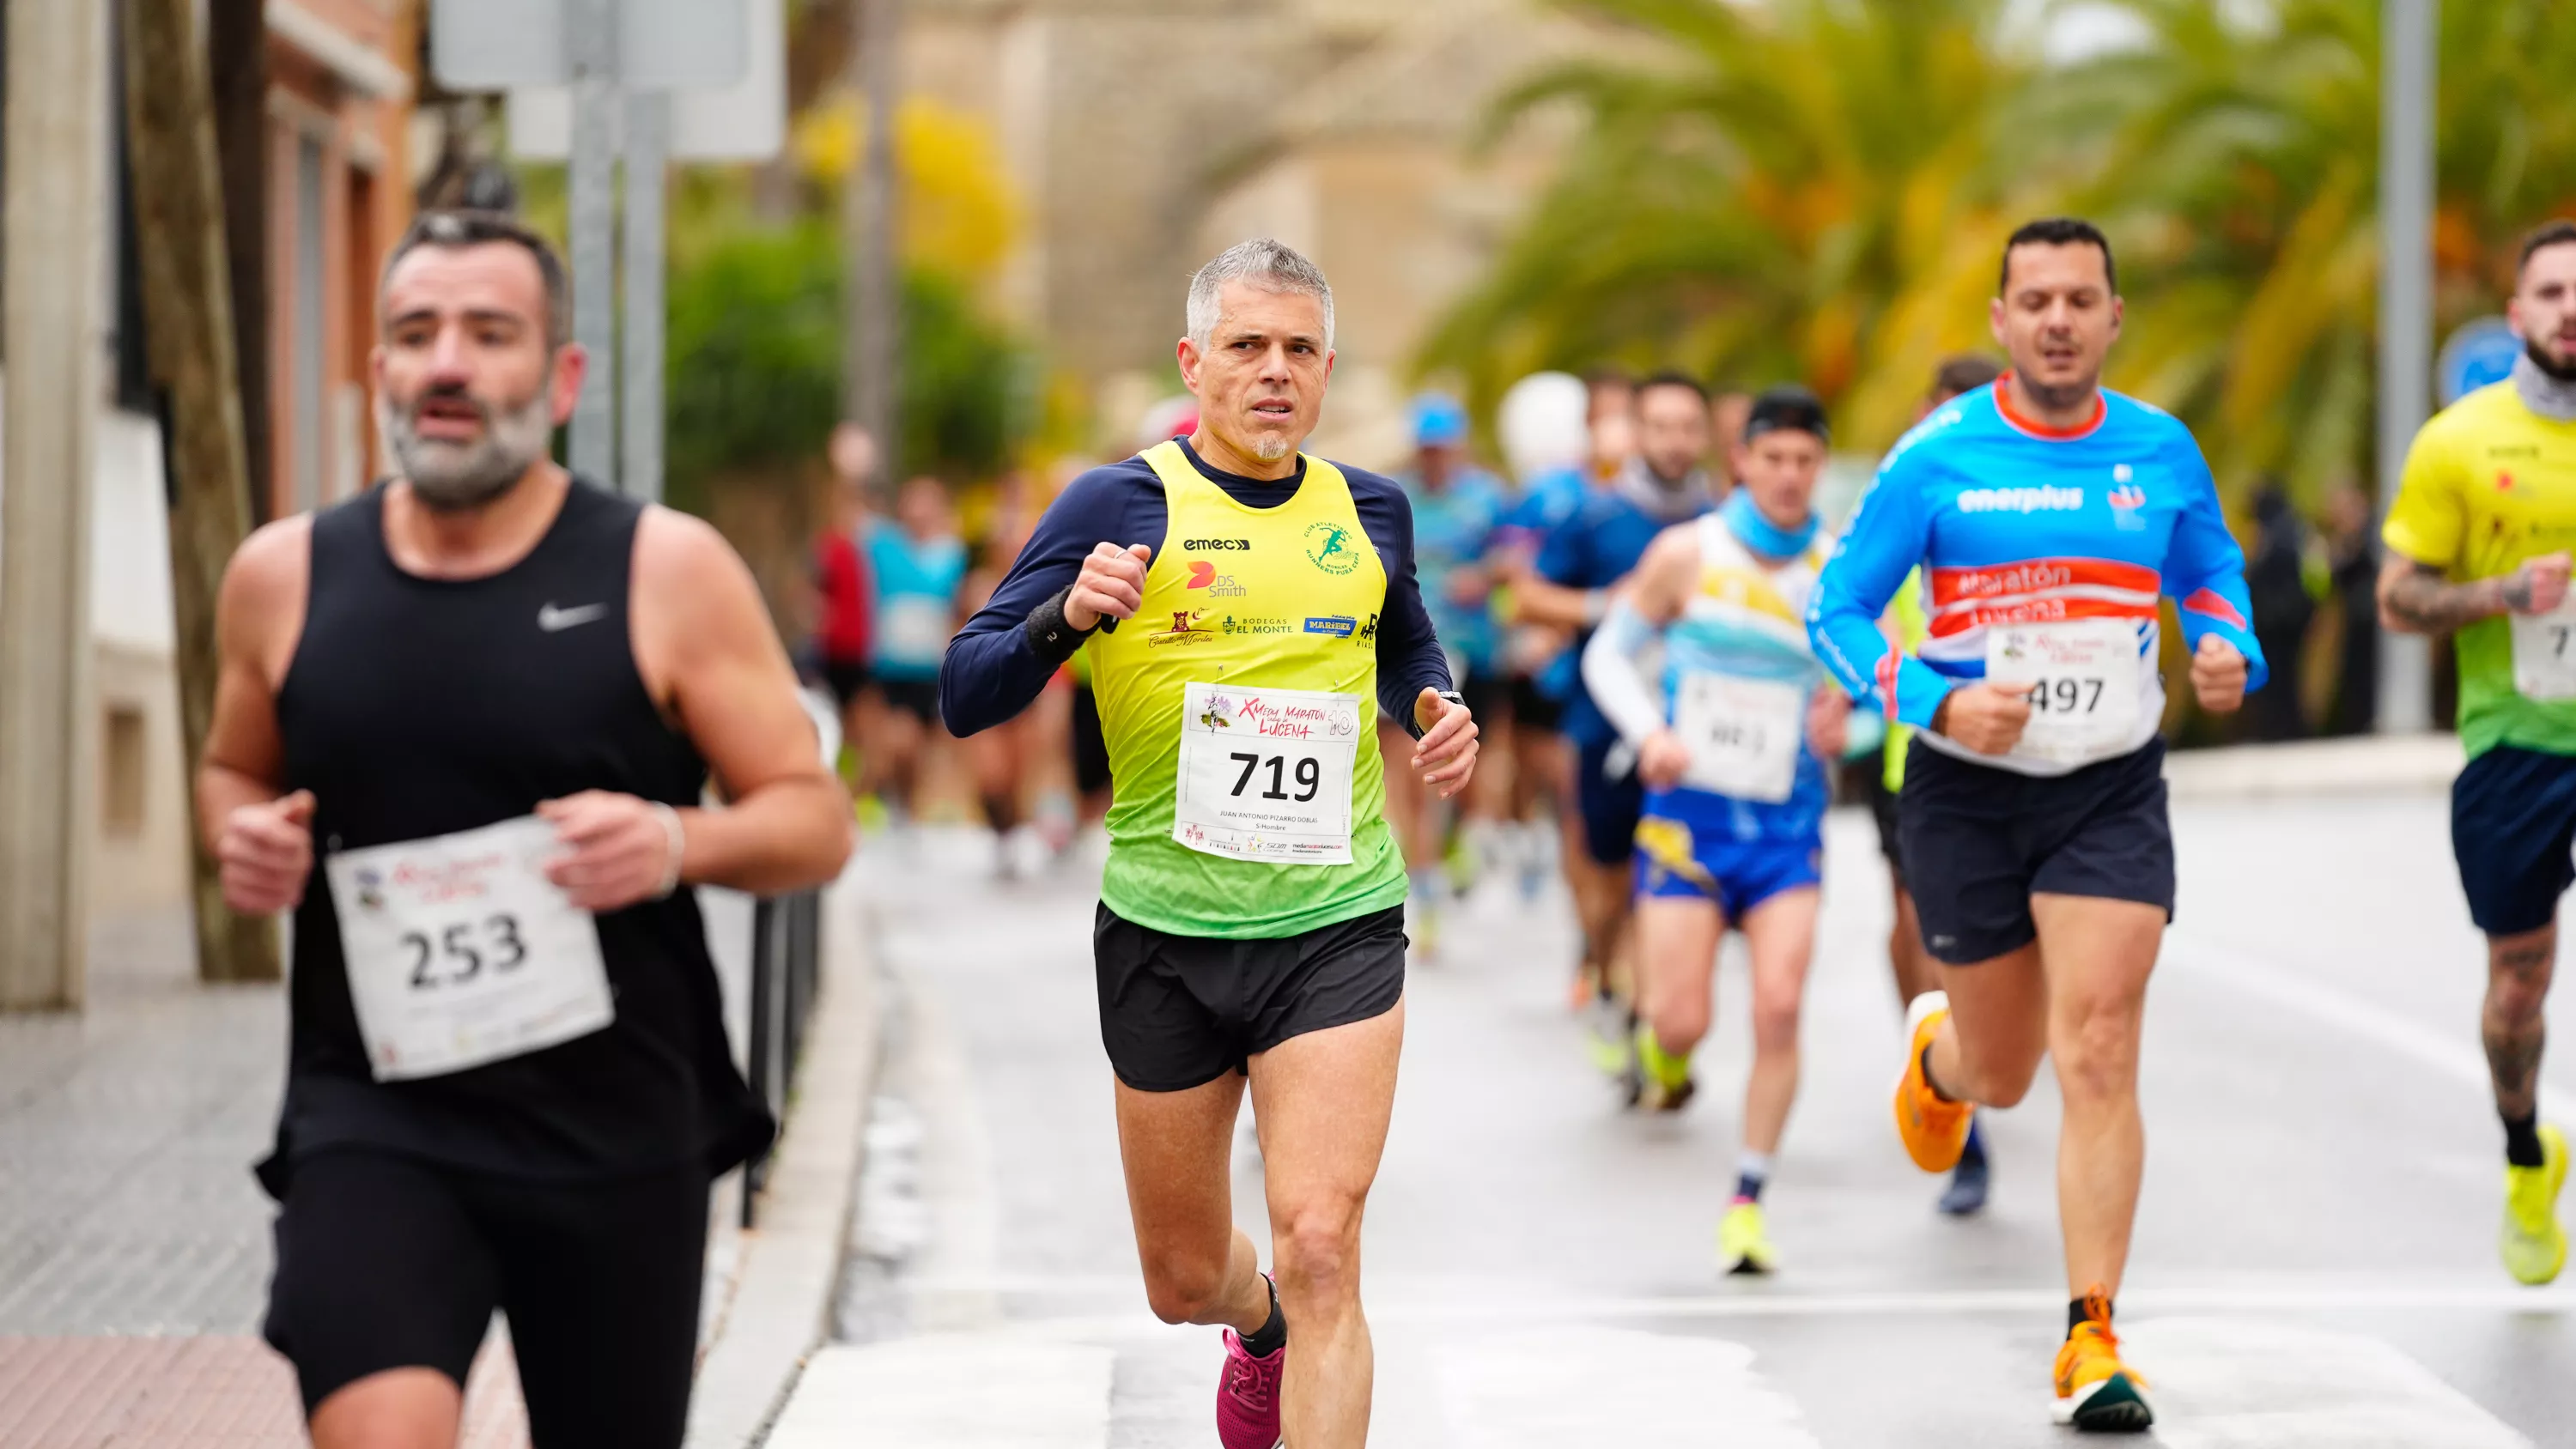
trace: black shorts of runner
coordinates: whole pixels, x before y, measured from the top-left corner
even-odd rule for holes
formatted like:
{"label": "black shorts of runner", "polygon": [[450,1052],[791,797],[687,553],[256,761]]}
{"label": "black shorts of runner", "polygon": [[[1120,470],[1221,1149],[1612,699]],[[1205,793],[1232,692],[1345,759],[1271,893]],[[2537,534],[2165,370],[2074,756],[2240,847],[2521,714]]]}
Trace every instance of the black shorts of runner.
{"label": "black shorts of runner", "polygon": [[2455,856],[2474,924],[2487,936],[2514,936],[2538,930],[2554,922],[2560,898],[2576,880],[2576,860],[2571,860],[2571,844],[2576,842],[2576,758],[2499,745],[2470,760],[2457,777],[2452,791],[2452,833]]}
{"label": "black shorts of runner", "polygon": [[1551,698],[1540,689],[1534,677],[1526,675],[1513,675],[1510,680],[1510,697],[1513,721],[1516,727],[1553,733],[1558,730],[1564,711],[1563,701]]}
{"label": "black shorts of runner", "polygon": [[2054,777],[2034,777],[1954,758],[1917,740],[1909,751],[1899,819],[1900,843],[1928,952],[1947,965],[1975,964],[2019,949],[2037,937],[2029,897],[2044,893],[2133,901],[2160,907],[2171,920],[2175,898],[2175,865],[2162,769],[2164,745],[2156,739],[2131,754]]}
{"label": "black shorts of runner", "polygon": [[297,1163],[275,1226],[277,1259],[264,1335],[295,1367],[307,1416],[336,1391],[375,1373],[401,1368],[431,1368],[461,1387],[496,1307],[506,1314],[534,1442],[550,1449],[676,1449],[684,1437],[697,1342],[709,1200],[709,1180],[695,1167],[656,1176],[568,1184],[509,1179],[451,1169],[396,1155],[348,1150]]}
{"label": "black shorts of runner", "polygon": [[936,679],[880,679],[873,681],[887,707],[912,715],[926,726],[935,726],[940,722],[939,703],[939,686]]}
{"label": "black shorts of runner", "polygon": [[1119,1080],[1136,1091],[1183,1091],[1246,1069],[1247,1059],[1299,1035],[1375,1018],[1392,1009],[1403,994],[1407,945],[1401,905],[1279,939],[1233,940],[1181,936],[1135,924],[1101,904],[1095,918],[1095,962],[1103,1043]]}
{"label": "black shorts of runner", "polygon": [[[1634,859],[1636,829],[1643,812],[1644,790],[1628,756],[1634,752],[1619,748],[1616,739],[1582,745],[1578,754],[1576,794],[1588,858],[1602,866],[1625,866]],[[1614,751],[1631,766],[1625,774],[1613,776],[1608,768]]]}
{"label": "black shorts of runner", "polygon": [[1471,668],[1456,683],[1460,696],[1474,718],[1485,731],[1500,728],[1513,700],[1509,679],[1496,671]]}
{"label": "black shorts of runner", "polygon": [[1089,684],[1076,683],[1072,708],[1071,745],[1076,792],[1086,796],[1110,789],[1112,784],[1110,761],[1095,692]]}
{"label": "black shorts of runner", "polygon": [[837,705],[844,709],[866,688],[870,677],[865,659],[850,657],[838,658],[827,656],[820,661],[819,673]]}
{"label": "black shorts of runner", "polygon": [[1906,885],[1899,823],[1898,792],[1889,790],[1885,783],[1883,757],[1873,754],[1845,762],[1840,775],[1838,799],[1866,802],[1874,823],[1881,852],[1899,889]]}

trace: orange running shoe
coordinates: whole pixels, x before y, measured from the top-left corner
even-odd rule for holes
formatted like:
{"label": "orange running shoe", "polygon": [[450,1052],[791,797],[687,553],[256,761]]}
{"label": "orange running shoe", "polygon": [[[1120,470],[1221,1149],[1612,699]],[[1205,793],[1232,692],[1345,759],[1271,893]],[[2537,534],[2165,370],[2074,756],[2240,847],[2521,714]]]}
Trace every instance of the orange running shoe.
{"label": "orange running shoe", "polygon": [[2085,1432],[2135,1433],[2147,1430],[2155,1419],[2146,1397],[2147,1384],[2144,1377],[2124,1366],[2119,1357],[2119,1341],[2111,1325],[2111,1307],[2106,1290],[2097,1283],[2084,1296],[2086,1320],[2075,1325],[2057,1353],[2054,1370],[2054,1422]]}
{"label": "orange running shoe", "polygon": [[1909,1006],[1906,1021],[1908,1044],[1905,1066],[1894,1095],[1895,1118],[1901,1138],[1915,1164],[1926,1172],[1943,1173],[1953,1169],[1961,1157],[1973,1116],[1973,1104],[1944,1100],[1933,1092],[1922,1069],[1923,1057],[1949,1008],[1945,992],[1931,991],[1918,996]]}

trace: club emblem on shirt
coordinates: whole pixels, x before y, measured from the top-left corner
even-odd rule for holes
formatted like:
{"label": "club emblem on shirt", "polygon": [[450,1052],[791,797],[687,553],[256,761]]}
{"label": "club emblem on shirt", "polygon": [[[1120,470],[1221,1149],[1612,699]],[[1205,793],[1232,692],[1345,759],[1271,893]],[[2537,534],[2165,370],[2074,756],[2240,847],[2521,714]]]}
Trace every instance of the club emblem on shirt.
{"label": "club emblem on shirt", "polygon": [[2133,482],[2133,471],[2130,464],[2116,464],[2113,470],[2114,487],[2105,495],[2112,509],[2116,527],[2123,531],[2144,531],[2146,525],[2142,515],[2148,501],[2144,490]]}
{"label": "club emblem on shirt", "polygon": [[1352,573],[1358,565],[1358,556],[1350,545],[1350,529],[1341,525],[1322,520],[1308,526],[1305,534],[1306,550],[1311,562],[1327,574],[1342,576]]}

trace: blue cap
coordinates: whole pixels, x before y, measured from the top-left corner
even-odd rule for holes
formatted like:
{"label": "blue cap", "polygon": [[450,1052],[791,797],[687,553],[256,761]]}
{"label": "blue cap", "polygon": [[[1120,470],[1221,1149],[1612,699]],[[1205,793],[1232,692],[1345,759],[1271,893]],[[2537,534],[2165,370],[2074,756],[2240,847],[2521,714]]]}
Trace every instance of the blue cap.
{"label": "blue cap", "polygon": [[1417,447],[1461,447],[1468,439],[1469,421],[1465,408],[1454,399],[1440,393],[1424,393],[1415,398],[1412,405],[1413,431]]}

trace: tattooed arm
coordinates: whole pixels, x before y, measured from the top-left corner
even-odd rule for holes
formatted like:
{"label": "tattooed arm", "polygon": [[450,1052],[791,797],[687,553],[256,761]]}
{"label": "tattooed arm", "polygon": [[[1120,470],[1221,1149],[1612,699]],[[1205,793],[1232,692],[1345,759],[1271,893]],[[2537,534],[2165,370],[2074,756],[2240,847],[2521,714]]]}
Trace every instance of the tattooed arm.
{"label": "tattooed arm", "polygon": [[2377,597],[2382,626],[2401,633],[2444,633],[2506,612],[2529,615],[2552,612],[2568,597],[2571,557],[2563,552],[2526,561],[2514,574],[2456,584],[2447,582],[2444,569],[2392,553],[2383,566],[2378,582]]}

